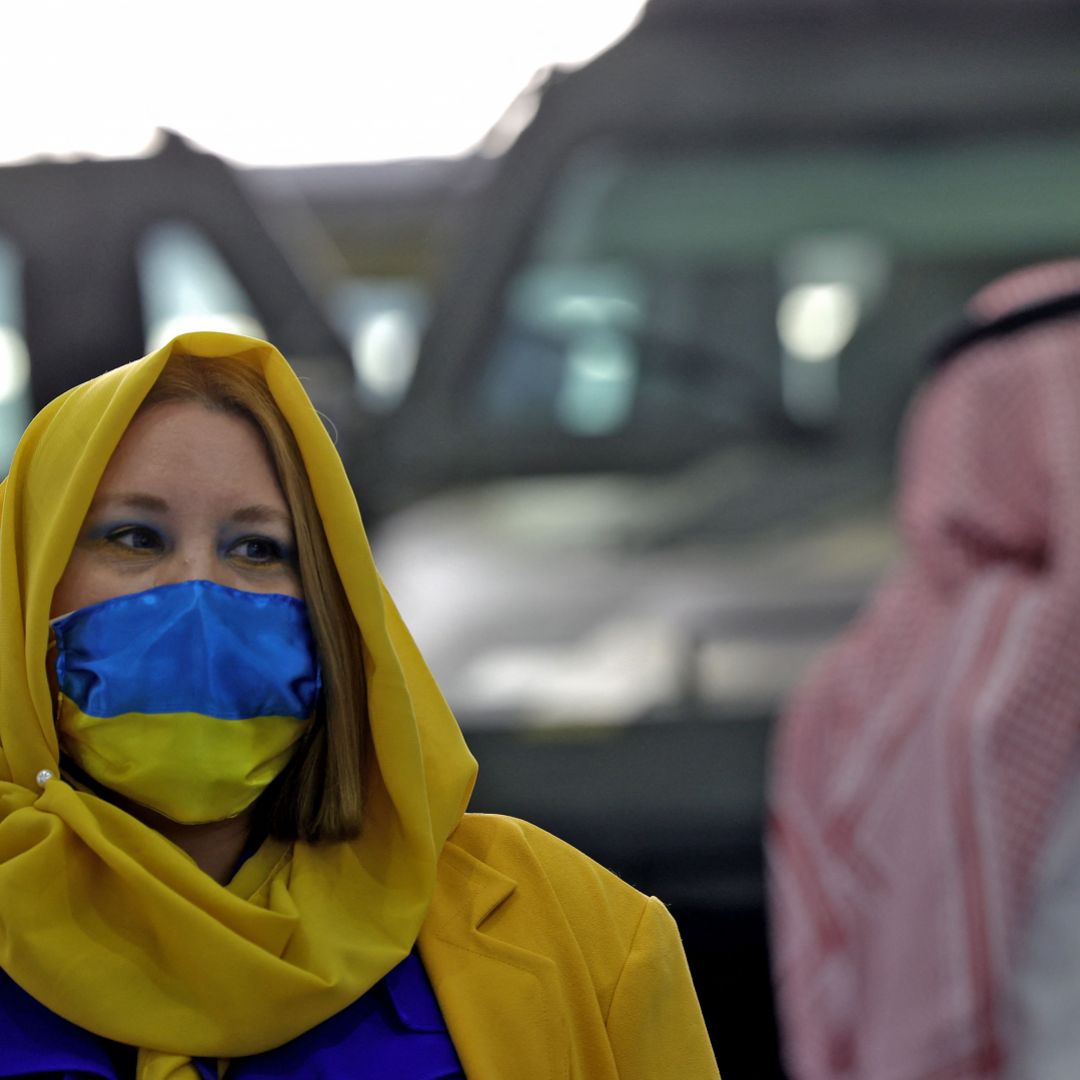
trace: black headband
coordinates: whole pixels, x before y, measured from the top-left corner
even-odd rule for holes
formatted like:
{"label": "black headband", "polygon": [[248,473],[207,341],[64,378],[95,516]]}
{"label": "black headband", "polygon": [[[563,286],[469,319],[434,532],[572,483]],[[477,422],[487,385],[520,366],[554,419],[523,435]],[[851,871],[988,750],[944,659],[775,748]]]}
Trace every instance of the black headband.
{"label": "black headband", "polygon": [[969,320],[950,332],[931,352],[928,363],[932,370],[940,369],[957,354],[971,346],[1000,337],[1015,333],[1042,322],[1080,314],[1080,291],[1060,294],[1046,300],[1018,308],[990,321]]}

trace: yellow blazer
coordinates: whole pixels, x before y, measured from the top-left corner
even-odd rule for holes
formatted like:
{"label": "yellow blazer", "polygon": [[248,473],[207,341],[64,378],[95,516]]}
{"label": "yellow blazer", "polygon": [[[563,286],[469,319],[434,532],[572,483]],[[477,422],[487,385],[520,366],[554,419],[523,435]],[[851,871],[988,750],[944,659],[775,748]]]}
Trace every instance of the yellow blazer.
{"label": "yellow blazer", "polygon": [[449,838],[439,859],[436,892],[419,937],[420,953],[469,1080],[705,1080],[719,1075],[674,920],[658,900],[646,897],[573,848],[533,825],[503,816],[468,814]]}

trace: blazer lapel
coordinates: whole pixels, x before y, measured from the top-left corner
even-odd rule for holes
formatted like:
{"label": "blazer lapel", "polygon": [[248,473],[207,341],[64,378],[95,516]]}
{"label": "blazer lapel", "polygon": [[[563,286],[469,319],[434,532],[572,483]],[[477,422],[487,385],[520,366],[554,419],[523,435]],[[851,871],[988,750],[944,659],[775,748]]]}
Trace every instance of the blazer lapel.
{"label": "blazer lapel", "polygon": [[468,1080],[503,1080],[511,1076],[525,1080],[562,1080],[569,1075],[569,1033],[563,1015],[559,976],[553,961],[512,941],[528,940],[528,934],[514,933],[525,913],[515,911],[515,881],[451,843],[444,848],[434,899],[418,939],[419,950]]}

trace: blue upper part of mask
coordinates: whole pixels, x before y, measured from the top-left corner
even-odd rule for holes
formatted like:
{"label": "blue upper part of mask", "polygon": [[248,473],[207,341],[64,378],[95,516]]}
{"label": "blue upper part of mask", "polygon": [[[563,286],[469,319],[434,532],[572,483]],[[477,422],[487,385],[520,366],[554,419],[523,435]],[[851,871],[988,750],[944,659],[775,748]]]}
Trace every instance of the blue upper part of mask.
{"label": "blue upper part of mask", "polygon": [[304,720],[312,716],[321,685],[316,650],[305,603],[295,597],[242,591],[196,579],[113,598],[57,618],[52,624],[57,646],[56,672],[60,691],[87,716],[110,717],[128,713],[168,713],[191,712],[224,719],[244,719],[259,716],[286,716]]}

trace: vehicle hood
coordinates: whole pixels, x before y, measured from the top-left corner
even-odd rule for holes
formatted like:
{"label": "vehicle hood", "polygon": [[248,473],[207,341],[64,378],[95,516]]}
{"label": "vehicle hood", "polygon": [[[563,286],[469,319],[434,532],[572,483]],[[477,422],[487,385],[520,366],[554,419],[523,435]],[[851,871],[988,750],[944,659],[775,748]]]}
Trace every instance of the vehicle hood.
{"label": "vehicle hood", "polygon": [[372,539],[381,572],[461,724],[472,727],[616,723],[704,711],[720,716],[757,716],[773,710],[828,641],[844,626],[895,554],[885,497],[864,498],[815,513],[792,514],[787,522],[722,536],[700,523],[678,524],[688,505],[701,506],[701,482],[680,493],[660,478],[592,477],[512,480],[459,489],[420,502],[382,522]]}

